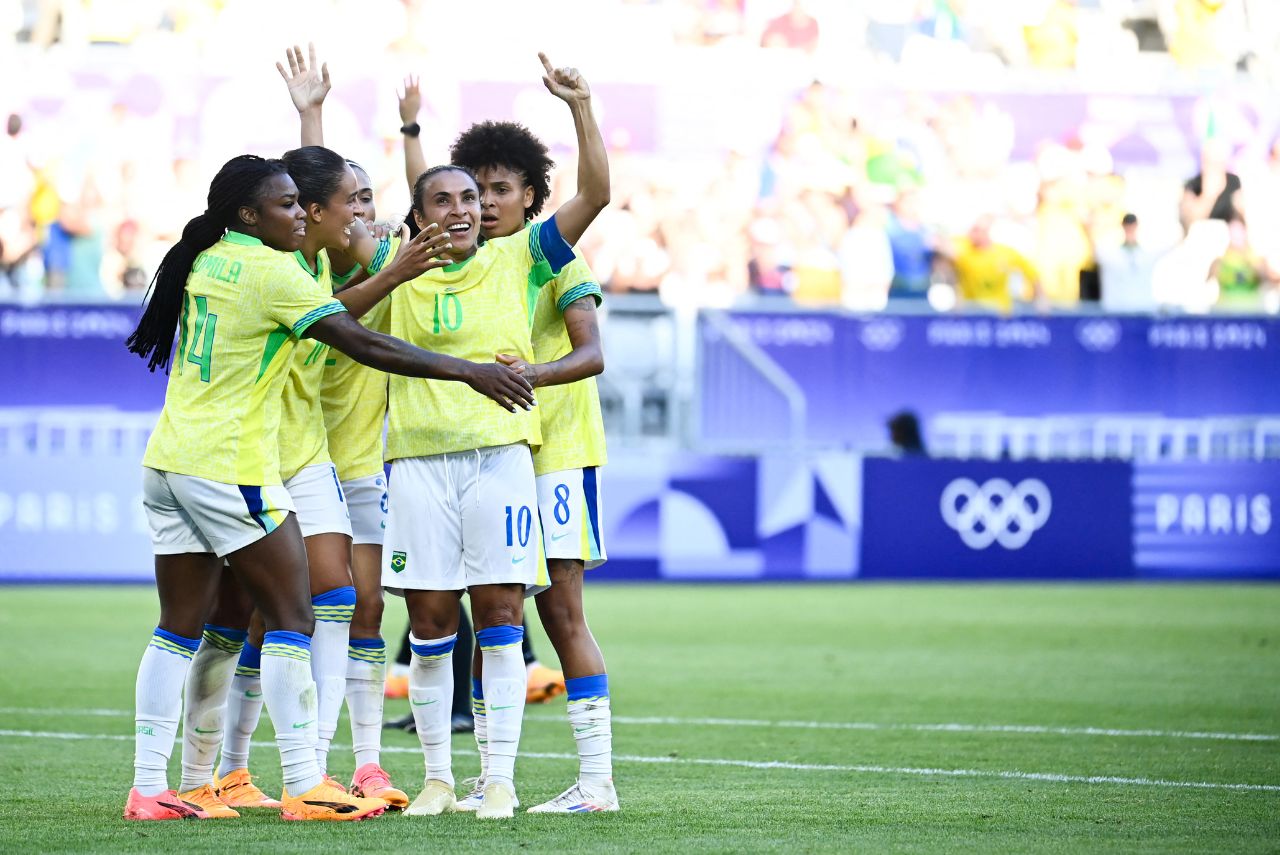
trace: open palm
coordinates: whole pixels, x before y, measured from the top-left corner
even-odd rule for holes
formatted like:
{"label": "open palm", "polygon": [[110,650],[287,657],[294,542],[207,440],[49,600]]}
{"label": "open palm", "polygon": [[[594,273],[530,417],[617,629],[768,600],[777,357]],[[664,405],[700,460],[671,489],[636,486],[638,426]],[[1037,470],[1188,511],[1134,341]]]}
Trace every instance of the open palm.
{"label": "open palm", "polygon": [[300,47],[296,46],[285,50],[289,66],[288,72],[278,61],[275,65],[287,86],[295,108],[301,113],[310,108],[322,105],[331,87],[327,63],[320,65],[317,60],[314,44],[309,44],[309,61],[304,57]]}

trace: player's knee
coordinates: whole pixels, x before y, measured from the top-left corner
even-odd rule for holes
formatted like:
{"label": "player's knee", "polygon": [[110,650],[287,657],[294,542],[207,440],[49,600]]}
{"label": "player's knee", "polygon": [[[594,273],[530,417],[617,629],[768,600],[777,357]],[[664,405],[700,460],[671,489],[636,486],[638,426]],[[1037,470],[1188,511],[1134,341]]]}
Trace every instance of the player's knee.
{"label": "player's knee", "polygon": [[523,620],[522,602],[518,600],[510,601],[503,601],[486,603],[482,608],[477,606],[473,600],[473,620],[477,630],[490,627],[503,626],[519,626]]}
{"label": "player's knee", "polygon": [[351,631],[353,637],[368,638],[376,637],[380,632],[384,609],[384,601],[380,591],[373,592],[361,592],[358,596],[352,622]]}
{"label": "player's knee", "polygon": [[586,630],[584,615],[579,605],[562,597],[551,596],[544,599],[540,597],[537,602],[538,614],[546,632],[555,639],[571,640]]}

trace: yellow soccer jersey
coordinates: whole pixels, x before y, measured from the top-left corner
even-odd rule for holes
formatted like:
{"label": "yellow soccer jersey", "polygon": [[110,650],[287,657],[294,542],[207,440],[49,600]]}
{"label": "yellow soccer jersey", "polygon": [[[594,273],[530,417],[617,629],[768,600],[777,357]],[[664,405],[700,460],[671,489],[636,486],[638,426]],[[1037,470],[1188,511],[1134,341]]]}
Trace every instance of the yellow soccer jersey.
{"label": "yellow soccer jersey", "polygon": [[[467,261],[429,272],[401,286],[392,297],[391,334],[426,349],[477,362],[492,362],[498,353],[510,353],[532,362],[531,322],[539,289],[572,259],[572,249],[560,237],[553,218],[511,236],[488,241]],[[391,376],[389,387],[388,460],[524,442],[535,447],[541,443],[537,410],[509,412],[463,383]]]}
{"label": "yellow soccer jersey", "polygon": [[[293,355],[283,396],[279,437],[281,476],[286,481],[306,466],[328,462],[330,458],[320,398],[322,379],[330,348],[319,341],[309,340],[297,347]],[[327,250],[321,249],[317,255],[316,268],[313,272],[300,252],[294,252],[293,257],[300,270],[312,280],[313,287],[332,298],[333,287]]]}
{"label": "yellow soccer jersey", "polygon": [[[595,377],[569,384],[541,387],[537,391],[542,443],[533,456],[536,474],[601,465],[606,463],[604,428]],[[563,318],[563,311],[569,304],[583,297],[594,297],[598,306],[602,299],[601,289],[587,263],[575,251],[575,257],[540,294],[535,311],[532,334],[535,362],[544,363],[560,359],[571,351],[572,347]]]}
{"label": "yellow soccer jersey", "polygon": [[321,318],[346,310],[299,268],[293,256],[269,249],[255,238],[230,231],[222,240],[198,256],[186,284],[178,345],[173,358],[164,407],[144,454],[144,466],[235,485],[260,486],[280,484],[279,432],[282,393],[297,342],[310,325]]}
{"label": "yellow soccer jersey", "polygon": [[[387,374],[359,363],[339,351],[332,351],[324,369],[321,391],[321,402],[330,455],[337,469],[339,480],[344,482],[381,473],[383,469],[383,432],[387,403]],[[390,300],[385,299],[359,321],[369,329],[384,333],[389,332]],[[380,242],[369,269],[371,274],[379,271],[398,251],[400,238],[395,237]],[[358,267],[344,276],[333,276],[335,286],[340,287],[359,271]]]}

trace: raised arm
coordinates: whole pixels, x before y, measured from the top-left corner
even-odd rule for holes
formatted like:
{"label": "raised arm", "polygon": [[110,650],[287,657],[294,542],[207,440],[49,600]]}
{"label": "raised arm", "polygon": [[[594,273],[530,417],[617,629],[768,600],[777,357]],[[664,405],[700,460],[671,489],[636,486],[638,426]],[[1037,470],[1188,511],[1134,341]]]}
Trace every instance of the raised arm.
{"label": "raised arm", "polygon": [[431,224],[410,241],[402,239],[399,251],[395,257],[381,264],[378,258],[359,259],[366,269],[379,268],[375,273],[364,280],[336,292],[334,296],[347,308],[349,314],[358,319],[371,310],[397,287],[429,270],[446,266],[451,260],[440,255],[452,247],[448,234],[439,230],[437,224]]}
{"label": "raised arm", "polygon": [[571,383],[601,374],[604,369],[604,359],[596,309],[596,297],[588,295],[575,300],[564,309],[563,318],[572,347],[571,351],[559,359],[546,363],[528,364],[515,355],[497,354],[498,361],[511,367],[518,372],[534,387],[558,385]]}
{"label": "raised arm", "polygon": [[327,64],[318,65],[314,43],[309,43],[309,64],[298,45],[285,50],[289,68],[287,73],[282,63],[277,62],[276,67],[287,86],[290,96],[301,121],[301,146],[323,145],[322,106],[331,86]]}
{"label": "raised arm", "polygon": [[417,119],[421,104],[419,78],[411,75],[404,79],[403,92],[398,94],[399,100],[399,112],[402,122],[401,133],[403,141],[405,162],[405,176],[411,195],[418,177],[428,169],[420,138],[421,129]]}
{"label": "raised arm", "polygon": [[476,391],[492,399],[509,411],[515,412],[517,407],[531,408],[534,403],[531,387],[517,372],[499,363],[480,364],[424,350],[394,337],[370,331],[360,324],[348,313],[340,312],[315,321],[308,329],[306,335],[333,347],[360,363],[381,370],[405,376],[464,382]]}
{"label": "raised arm", "polygon": [[554,68],[544,53],[539,53],[545,72],[543,82],[549,91],[568,105],[574,121],[578,145],[577,193],[556,211],[555,218],[559,233],[569,245],[576,244],[590,224],[610,202],[610,184],[607,151],[592,109],[590,89],[576,68]]}

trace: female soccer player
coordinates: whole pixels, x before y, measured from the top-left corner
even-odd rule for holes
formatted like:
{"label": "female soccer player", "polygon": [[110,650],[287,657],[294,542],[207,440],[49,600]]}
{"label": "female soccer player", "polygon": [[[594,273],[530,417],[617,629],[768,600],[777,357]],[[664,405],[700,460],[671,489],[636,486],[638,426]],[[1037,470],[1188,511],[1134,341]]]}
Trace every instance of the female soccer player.
{"label": "female soccer player", "polygon": [[[457,395],[437,383],[409,386],[392,377],[387,455],[394,467],[383,567],[383,586],[404,594],[409,609],[414,655],[410,677],[410,697],[427,765],[426,785],[407,812],[432,815],[456,809],[450,753],[451,656],[458,623],[458,599],[463,588],[468,590],[484,664],[482,688],[487,707],[489,765],[479,818],[511,817],[515,805],[514,764],[525,700],[525,672],[519,649],[524,588],[547,584],[538,528],[534,526],[538,495],[529,447],[541,444],[538,423],[532,414],[502,415],[472,396]],[[529,330],[538,290],[572,259],[572,247],[609,199],[607,156],[591,110],[589,87],[575,69],[554,69],[542,54],[547,89],[570,105],[581,145],[577,193],[546,222],[479,247],[480,205],[476,181],[466,169],[451,165],[426,170],[415,182],[413,216],[419,226],[438,221],[452,237],[454,264],[405,284],[392,303],[392,333],[460,355],[511,353],[533,362]]]}
{"label": "female soccer player", "polygon": [[[536,596],[539,615],[567,676],[569,716],[580,758],[579,781],[555,799],[531,808],[530,812],[576,813],[618,810],[618,801],[612,779],[611,722],[607,676],[603,656],[585,620],[582,596],[583,572],[605,562],[599,517],[600,503],[599,467],[606,462],[603,420],[593,377],[603,371],[603,354],[596,315],[602,292],[584,259],[576,257],[541,293],[531,328],[536,365],[519,363],[535,387],[544,387],[538,398],[543,443],[534,453],[543,541],[552,587]],[[481,226],[485,237],[504,237],[522,230],[539,214],[550,193],[551,160],[545,145],[519,123],[485,121],[463,132],[451,148],[451,162],[468,168],[476,175],[481,195]],[[480,680],[473,681],[476,741],[481,757],[481,773],[469,795],[458,801],[459,810],[475,810],[485,787],[487,729]],[[417,137],[405,134],[406,176],[419,174],[425,164]],[[400,115],[407,126],[415,119],[419,100],[416,81],[408,79]]]}
{"label": "female soccer player", "polygon": [[[135,777],[123,814],[130,819],[208,818],[202,807],[178,799],[165,780],[181,705],[182,686],[226,558],[260,610],[266,629],[263,650],[263,692],[277,732],[285,786],[282,815],[290,819],[358,819],[382,813],[384,801],[352,797],[323,787],[314,752],[315,688],[308,666],[313,619],[306,598],[306,557],[290,497],[280,484],[278,451],[279,401],[293,347],[304,336],[316,338],[379,367],[416,376],[459,379],[507,401],[529,398],[523,379],[429,352],[363,329],[330,294],[320,293],[292,268],[287,252],[301,246],[305,215],[297,203],[297,189],[282,163],[243,155],[228,162],[211,183],[206,212],[190,221],[157,270],[147,308],[127,345],[154,369],[176,363],[177,371],[170,374],[165,404],[144,456],[144,503],[152,533],[161,616],[140,664],[136,688]],[[430,244],[424,240],[415,248],[417,265],[425,268]],[[354,306],[371,297],[368,290],[350,296]]]}

